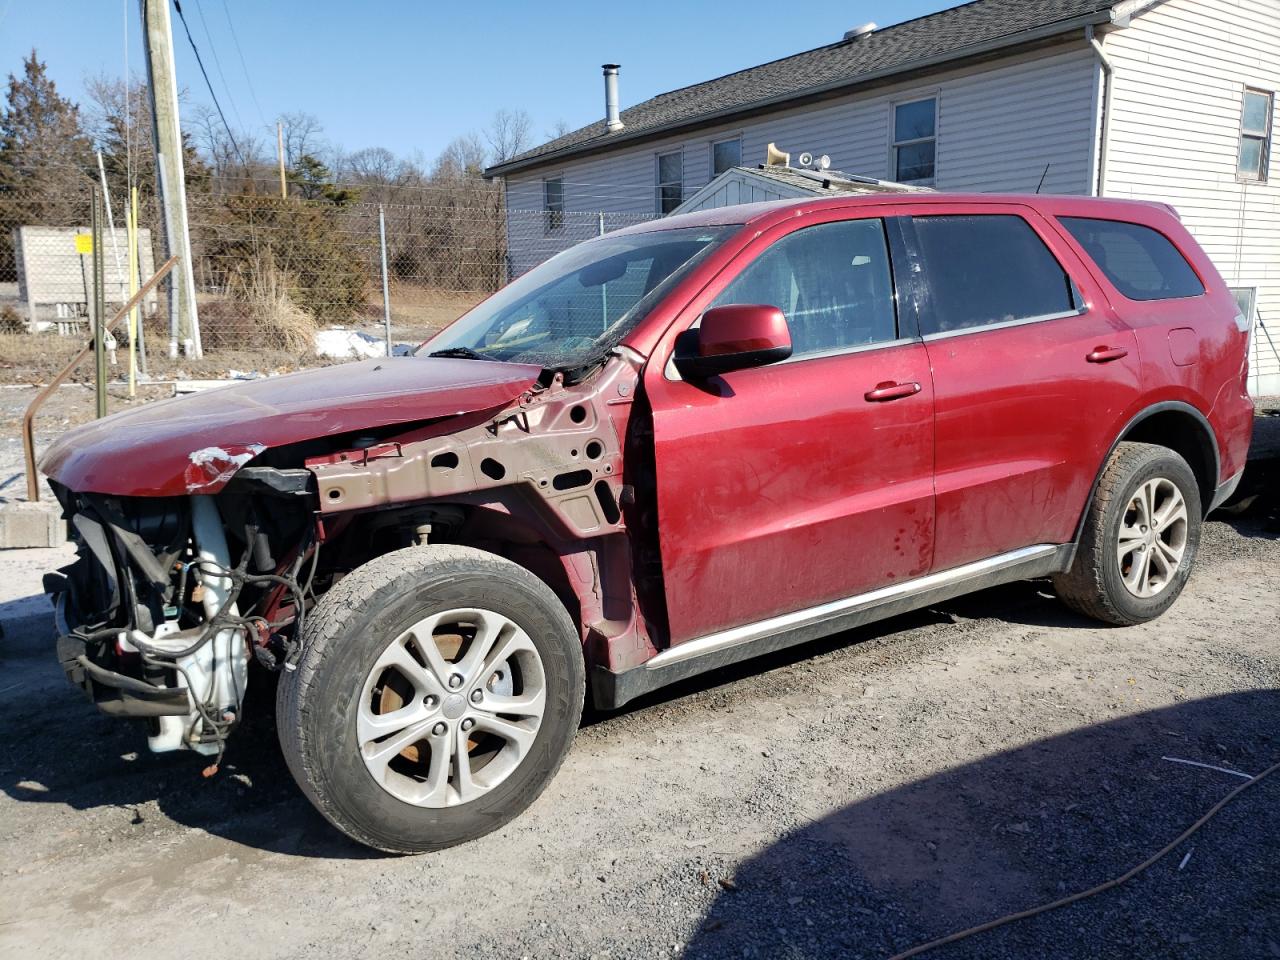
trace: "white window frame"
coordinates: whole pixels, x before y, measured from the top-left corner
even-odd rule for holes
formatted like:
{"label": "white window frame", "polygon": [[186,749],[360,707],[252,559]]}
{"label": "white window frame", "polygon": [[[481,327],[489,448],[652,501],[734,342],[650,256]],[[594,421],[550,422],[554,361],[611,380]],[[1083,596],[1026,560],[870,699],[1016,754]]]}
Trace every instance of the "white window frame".
{"label": "white window frame", "polygon": [[715,148],[720,145],[728,143],[736,143],[738,147],[738,163],[733,166],[741,166],[742,160],[743,138],[741,133],[729,137],[725,137],[712,141],[710,145],[710,171],[711,179],[719,175],[715,169]]}
{"label": "white window frame", "polygon": [[[543,210],[545,220],[544,227],[546,235],[557,232],[563,228],[565,220],[564,213],[564,178],[562,173],[542,178]],[[560,197],[558,208],[552,208],[548,196],[548,184],[559,181]]]}
{"label": "white window frame", "polygon": [[[1245,85],[1242,90],[1236,170],[1237,179],[1241,181],[1262,183],[1267,181],[1275,104],[1275,91]],[[1266,98],[1268,103],[1263,130],[1260,135],[1257,131],[1247,131],[1244,126],[1245,98],[1248,94],[1260,95]],[[1240,171],[1240,157],[1246,140],[1261,143],[1259,165],[1257,174]]]}
{"label": "white window frame", "polygon": [[[888,116],[889,168],[888,179],[897,181],[898,159],[898,151],[900,147],[932,141],[934,145],[934,174],[932,178],[905,181],[901,182],[917,185],[933,186],[937,183],[939,165],[938,142],[941,94],[939,89],[930,92],[892,100],[889,105]],[[898,141],[896,137],[896,112],[898,108],[930,100],[934,102],[934,131],[932,136]]]}
{"label": "white window frame", "polygon": [[[684,146],[669,150],[656,151],[654,155],[655,197],[655,211],[658,216],[664,216],[671,212],[662,210],[663,196],[662,191],[664,186],[678,185],[680,193],[679,202],[674,206],[678,207],[684,200],[684,169],[685,165],[684,154]],[[661,181],[661,162],[662,158],[677,155],[680,159],[680,175],[678,181]]]}

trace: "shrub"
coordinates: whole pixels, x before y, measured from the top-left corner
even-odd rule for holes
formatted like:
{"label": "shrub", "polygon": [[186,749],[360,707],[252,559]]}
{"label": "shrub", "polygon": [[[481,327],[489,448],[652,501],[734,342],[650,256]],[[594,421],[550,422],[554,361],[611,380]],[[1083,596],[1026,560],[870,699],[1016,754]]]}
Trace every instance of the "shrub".
{"label": "shrub", "polygon": [[26,323],[16,309],[12,305],[6,304],[0,307],[0,333],[24,333],[27,329]]}
{"label": "shrub", "polygon": [[272,303],[279,307],[283,297],[321,324],[349,322],[366,300],[371,241],[365,232],[355,236],[343,229],[343,210],[331,203],[249,196],[222,197],[218,221],[205,241],[203,253],[217,274],[218,285],[245,302]]}
{"label": "shrub", "polygon": [[311,353],[315,347],[316,320],[293,300],[291,291],[296,288],[296,281],[279,269],[270,257],[261,256],[249,263],[230,289],[230,298],[202,303],[199,309],[202,345],[206,348],[234,348],[251,349],[259,347],[279,348],[296,354]]}

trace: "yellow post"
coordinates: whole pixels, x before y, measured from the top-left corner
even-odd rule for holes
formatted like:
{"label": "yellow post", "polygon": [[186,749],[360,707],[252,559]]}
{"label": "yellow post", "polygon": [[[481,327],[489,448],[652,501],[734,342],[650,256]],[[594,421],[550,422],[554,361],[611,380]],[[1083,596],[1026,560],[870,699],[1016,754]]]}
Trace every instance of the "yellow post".
{"label": "yellow post", "polygon": [[[138,266],[138,192],[136,186],[132,186],[130,193],[130,204],[127,215],[128,265],[128,288],[131,299],[137,292],[139,283]],[[128,394],[131,399],[136,396],[137,348],[137,341],[140,331],[138,308],[136,304],[129,314],[127,327],[128,331]]]}

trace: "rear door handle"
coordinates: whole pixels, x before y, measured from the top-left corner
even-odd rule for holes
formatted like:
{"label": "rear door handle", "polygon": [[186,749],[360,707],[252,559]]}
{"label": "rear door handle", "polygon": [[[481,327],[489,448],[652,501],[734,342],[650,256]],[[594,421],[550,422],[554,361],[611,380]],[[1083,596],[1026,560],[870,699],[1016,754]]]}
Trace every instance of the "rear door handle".
{"label": "rear door handle", "polygon": [[1093,363],[1104,363],[1109,362],[1123,358],[1128,355],[1128,350],[1124,348],[1115,348],[1102,346],[1098,346],[1085,357],[1087,361]]}
{"label": "rear door handle", "polygon": [[898,383],[892,382],[883,382],[863,395],[868,402],[884,402],[911,396],[921,391],[921,385],[917,382]]}

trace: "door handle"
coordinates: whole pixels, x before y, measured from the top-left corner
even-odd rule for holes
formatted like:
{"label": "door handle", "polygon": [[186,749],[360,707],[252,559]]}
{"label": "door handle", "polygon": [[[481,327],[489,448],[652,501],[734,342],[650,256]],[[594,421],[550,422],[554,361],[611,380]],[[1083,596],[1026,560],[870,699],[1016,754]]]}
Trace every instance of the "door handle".
{"label": "door handle", "polygon": [[914,395],[921,391],[921,385],[917,382],[898,383],[892,382],[883,382],[863,395],[868,402],[881,402],[894,400]]}
{"label": "door handle", "polygon": [[1128,355],[1128,350],[1124,348],[1115,348],[1102,346],[1098,346],[1085,357],[1087,361],[1093,363],[1104,363],[1109,362],[1123,358]]}

